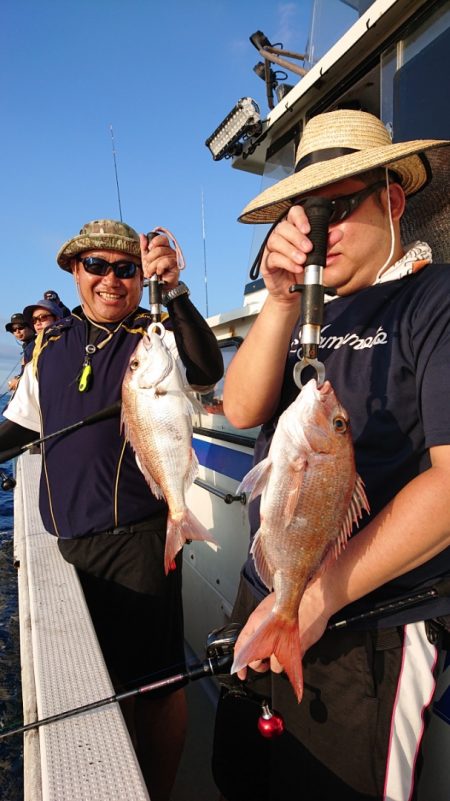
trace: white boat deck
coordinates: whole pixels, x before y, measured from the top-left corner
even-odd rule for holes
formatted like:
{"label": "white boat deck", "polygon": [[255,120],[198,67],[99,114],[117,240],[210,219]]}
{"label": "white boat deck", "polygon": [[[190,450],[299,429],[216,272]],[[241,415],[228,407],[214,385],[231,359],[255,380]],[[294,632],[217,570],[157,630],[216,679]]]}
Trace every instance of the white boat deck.
{"label": "white boat deck", "polygon": [[[19,564],[19,601],[21,640],[22,688],[25,722],[42,718],[113,695],[114,690],[110,681],[75,571],[60,555],[56,540],[45,531],[38,510],[38,487],[41,461],[39,455],[26,454],[18,461],[15,503],[15,559]],[[25,782],[24,801],[150,801],[118,703],[45,726],[24,735]]]}
{"label": "white boat deck", "polygon": [[[18,571],[22,693],[25,724],[111,696],[114,692],[74,568],[60,556],[56,539],[45,531],[38,509],[38,492],[41,456],[26,453],[17,462],[14,519],[14,556]],[[24,735],[24,801],[150,801],[119,705],[113,704],[32,730]],[[215,801],[219,796],[211,775],[210,762],[217,688],[209,679],[186,686],[190,719],[188,734],[171,801]]]}

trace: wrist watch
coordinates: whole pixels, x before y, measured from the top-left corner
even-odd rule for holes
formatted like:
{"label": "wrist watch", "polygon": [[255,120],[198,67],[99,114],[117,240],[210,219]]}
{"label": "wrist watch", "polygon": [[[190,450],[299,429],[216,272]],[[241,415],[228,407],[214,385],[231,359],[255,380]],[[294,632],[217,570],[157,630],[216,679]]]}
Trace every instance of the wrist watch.
{"label": "wrist watch", "polygon": [[185,283],[179,282],[177,286],[171,289],[167,290],[163,290],[161,296],[162,304],[166,306],[172,301],[178,297],[190,294],[189,290]]}

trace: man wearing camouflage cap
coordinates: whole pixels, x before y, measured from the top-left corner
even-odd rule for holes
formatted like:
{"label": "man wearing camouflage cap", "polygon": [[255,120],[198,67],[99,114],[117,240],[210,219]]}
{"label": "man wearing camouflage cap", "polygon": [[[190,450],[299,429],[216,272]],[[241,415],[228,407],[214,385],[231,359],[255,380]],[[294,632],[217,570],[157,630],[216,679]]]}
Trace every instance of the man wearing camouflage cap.
{"label": "man wearing camouflage cap", "polygon": [[[181,554],[176,559],[176,569],[164,575],[164,547],[168,505],[151,492],[122,433],[117,416],[54,440],[43,449],[46,480],[41,482],[40,509],[46,530],[57,537],[62,556],[76,567],[116,692],[140,685],[144,676],[172,674],[184,660],[181,594]],[[124,223],[111,220],[97,220],[87,224],[60,248],[56,259],[61,268],[73,274],[82,304],[68,316],[45,329],[37,342],[35,355],[7,412],[8,421],[0,429],[0,450],[31,440],[38,430],[43,437],[114,404],[120,398],[122,380],[130,357],[152,320],[149,312],[139,306],[144,279],[155,275],[164,282],[163,298],[168,312],[165,340],[174,351],[190,385],[198,391],[209,389],[223,376],[223,361],[214,335],[189,299],[187,286],[179,282],[178,256],[165,236],[146,237]],[[183,743],[187,717],[183,688],[128,700],[137,702],[124,711],[152,801],[168,801]]]}

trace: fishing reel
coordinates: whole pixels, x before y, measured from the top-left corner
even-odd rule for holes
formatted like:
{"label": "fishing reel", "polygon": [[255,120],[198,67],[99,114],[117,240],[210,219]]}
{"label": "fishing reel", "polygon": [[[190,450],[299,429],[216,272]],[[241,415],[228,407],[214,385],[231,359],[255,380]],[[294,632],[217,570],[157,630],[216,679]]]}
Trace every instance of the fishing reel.
{"label": "fishing reel", "polygon": [[[206,650],[207,657],[211,660],[215,660],[220,667],[217,671],[211,671],[219,676],[219,681],[228,692],[257,704],[261,706],[261,713],[257,723],[258,732],[266,739],[271,739],[282,734],[284,730],[284,722],[281,716],[271,709],[266,696],[262,696],[249,687],[249,683],[241,682],[237,677],[229,675],[234,656],[234,648],[242,627],[236,623],[231,623],[222,628],[213,630],[208,636]],[[254,674],[256,682],[259,678],[263,678],[265,674]]]}
{"label": "fishing reel", "polygon": [[4,471],[0,469],[0,476],[1,486],[2,490],[7,491],[14,489],[16,485],[15,479],[11,477]]}

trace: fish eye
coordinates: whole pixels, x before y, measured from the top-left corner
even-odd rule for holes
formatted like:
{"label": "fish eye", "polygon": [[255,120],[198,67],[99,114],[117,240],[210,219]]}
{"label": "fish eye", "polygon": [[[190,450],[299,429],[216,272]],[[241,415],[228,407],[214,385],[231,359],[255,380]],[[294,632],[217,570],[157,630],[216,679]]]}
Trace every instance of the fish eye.
{"label": "fish eye", "polygon": [[130,362],[129,366],[132,371],[134,371],[138,368],[139,364],[139,360],[135,358]]}
{"label": "fish eye", "polygon": [[348,427],[347,420],[343,417],[339,415],[333,419],[333,424],[334,430],[338,433],[344,433],[346,432]]}

